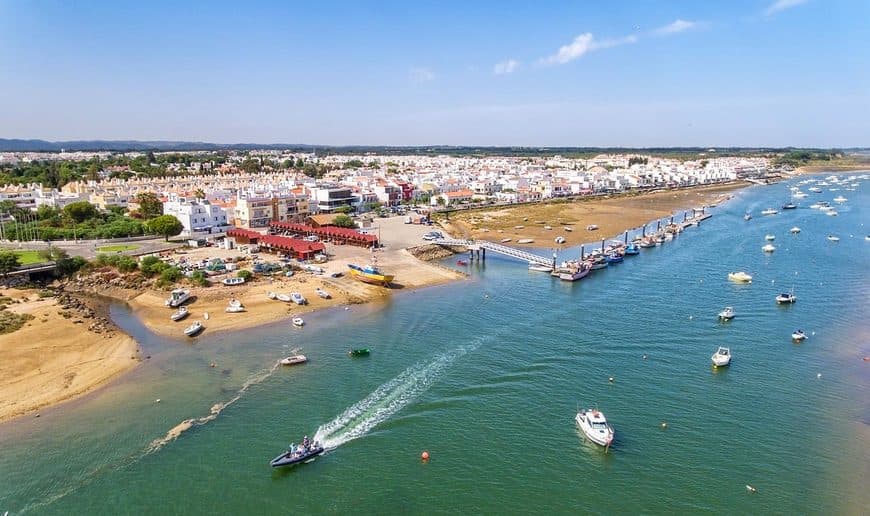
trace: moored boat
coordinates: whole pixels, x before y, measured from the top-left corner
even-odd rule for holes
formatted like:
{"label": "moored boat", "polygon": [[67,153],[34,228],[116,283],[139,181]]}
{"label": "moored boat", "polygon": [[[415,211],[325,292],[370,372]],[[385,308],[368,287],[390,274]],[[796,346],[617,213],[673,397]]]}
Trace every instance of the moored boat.
{"label": "moored boat", "polygon": [[793,332],[791,336],[792,340],[796,342],[800,342],[806,339],[808,337],[807,336],[802,330],[798,329]]}
{"label": "moored boat", "polygon": [[784,292],[786,293],[781,293],[777,295],[775,299],[778,304],[788,304],[795,303],[797,299],[793,292]]}
{"label": "moored boat", "polygon": [[766,234],[768,235],[765,235],[765,240],[768,241],[773,241],[775,240],[775,236],[770,234]]}
{"label": "moored boat", "polygon": [[640,253],[638,245],[634,243],[630,243],[630,244],[626,246],[624,250],[624,254],[627,256],[632,256],[637,255]]}
{"label": "moored boat", "polygon": [[301,327],[305,324],[304,320],[300,317],[293,317],[291,321],[293,325],[297,327]]}
{"label": "moored boat", "polygon": [[795,234],[797,234],[801,232],[801,231],[800,227],[795,226],[790,229],[790,233]]}
{"label": "moored boat", "polygon": [[735,282],[748,283],[752,283],[752,276],[745,272],[741,271],[733,272],[728,274],[728,279]]}
{"label": "moored boat", "polygon": [[732,307],[728,306],[718,313],[719,320],[723,320],[728,321],[734,318],[736,314]]}
{"label": "moored boat", "polygon": [[591,270],[589,266],[585,264],[581,264],[581,265],[574,267],[568,269],[559,273],[559,279],[563,281],[576,281],[581,279],[585,277],[589,274]]}
{"label": "moored boat", "polygon": [[585,436],[595,443],[602,446],[609,447],[613,441],[615,433],[613,429],[608,423],[603,413],[595,409],[590,409],[578,411],[575,420]]}
{"label": "moored boat", "polygon": [[827,240],[834,242],[839,242],[840,240],[840,238],[834,235],[828,235],[827,238]]}
{"label": "moored boat", "polygon": [[461,260],[457,260],[456,264],[460,266],[467,266],[468,264],[468,262],[460,259]]}
{"label": "moored boat", "polygon": [[788,210],[795,209],[798,207],[793,203],[789,202],[781,206],[782,211],[783,210]]}
{"label": "moored boat", "polygon": [[774,215],[778,213],[778,211],[772,208],[769,208],[764,210],[760,213],[763,215]]}
{"label": "moored boat", "polygon": [[348,355],[352,357],[368,356],[370,354],[370,350],[367,348],[355,348],[357,349],[352,349],[348,351]]}
{"label": "moored boat", "polygon": [[529,271],[542,272],[546,272],[548,273],[553,271],[553,267],[551,266],[539,264],[532,262],[530,262],[528,266]]}
{"label": "moored boat", "polygon": [[624,258],[622,254],[614,252],[609,254],[605,257],[605,259],[608,264],[615,264],[623,262]]}
{"label": "moored boat", "polygon": [[752,217],[750,212],[746,212],[744,215],[743,219],[746,221],[752,220],[751,219]]}
{"label": "moored boat", "polygon": [[716,352],[712,355],[711,360],[714,367],[720,367],[729,366],[732,356],[729,348],[725,347],[719,347]]}
{"label": "moored boat", "polygon": [[773,245],[771,244],[767,244],[762,247],[762,251],[766,253],[771,253],[775,251],[776,249],[777,248]]}

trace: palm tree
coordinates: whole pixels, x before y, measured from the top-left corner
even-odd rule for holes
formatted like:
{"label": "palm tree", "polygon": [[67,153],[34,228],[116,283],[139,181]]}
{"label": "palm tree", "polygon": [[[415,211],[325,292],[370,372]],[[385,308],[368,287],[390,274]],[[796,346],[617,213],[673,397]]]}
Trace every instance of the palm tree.
{"label": "palm tree", "polygon": [[203,199],[207,196],[201,188],[197,188],[194,193],[195,198],[198,199]]}

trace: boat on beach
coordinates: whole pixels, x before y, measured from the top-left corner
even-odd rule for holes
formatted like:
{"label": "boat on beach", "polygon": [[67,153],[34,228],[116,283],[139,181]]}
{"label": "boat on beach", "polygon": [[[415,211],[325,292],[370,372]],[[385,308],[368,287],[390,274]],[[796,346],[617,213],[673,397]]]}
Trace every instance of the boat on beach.
{"label": "boat on beach", "polygon": [[291,292],[289,296],[290,300],[294,303],[298,305],[302,305],[307,304],[307,299],[301,294],[297,292]]}
{"label": "boat on beach", "polygon": [[245,283],[245,279],[240,277],[232,277],[230,278],[226,278],[222,280],[222,283],[227,286],[233,286],[240,285],[244,283]]}
{"label": "boat on beach", "polygon": [[525,238],[523,239],[519,239],[515,242],[518,244],[527,244],[534,243],[534,239],[529,238]]}
{"label": "boat on beach", "polygon": [[596,409],[579,410],[575,418],[577,424],[583,432],[585,436],[593,442],[601,446],[609,447],[613,441],[615,433],[613,429],[608,423],[603,413]]}
{"label": "boat on beach", "polygon": [[318,296],[323,299],[330,299],[331,295],[325,290],[319,287],[318,287],[314,289],[316,290],[315,291]]}
{"label": "boat on beach", "polygon": [[231,313],[237,313],[244,312],[245,310],[244,306],[239,300],[235,299],[231,299],[226,308],[224,312]]}
{"label": "boat on beach", "polygon": [[512,239],[510,238],[504,238],[499,241],[502,243],[507,243],[512,241]]}
{"label": "boat on beach", "polygon": [[743,283],[752,283],[752,276],[745,272],[741,271],[736,272],[732,272],[728,274],[728,279],[731,281]]}
{"label": "boat on beach", "polygon": [[190,299],[191,295],[190,290],[186,289],[173,289],[170,296],[165,302],[165,305],[172,308],[176,308],[180,306]]}
{"label": "boat on beach", "polygon": [[725,347],[719,347],[716,352],[712,355],[711,360],[714,367],[720,367],[729,366],[732,356],[729,348]]}
{"label": "boat on beach", "polygon": [[291,444],[288,450],[270,461],[270,467],[276,467],[291,466],[300,463],[309,461],[324,453],[325,449],[321,444],[315,442],[308,445],[309,446]]}
{"label": "boat on beach", "polygon": [[194,323],[184,329],[184,334],[189,337],[193,337],[200,333],[204,328],[204,327],[200,321],[195,321]]}
{"label": "boat on beach", "polygon": [[348,264],[350,274],[353,278],[366,283],[384,286],[388,286],[394,279],[394,275],[382,272],[378,267],[373,264],[365,266],[360,266],[353,264]]}
{"label": "boat on beach", "polygon": [[181,321],[189,315],[189,311],[186,306],[182,306],[172,314],[171,313],[170,319],[173,321]]}

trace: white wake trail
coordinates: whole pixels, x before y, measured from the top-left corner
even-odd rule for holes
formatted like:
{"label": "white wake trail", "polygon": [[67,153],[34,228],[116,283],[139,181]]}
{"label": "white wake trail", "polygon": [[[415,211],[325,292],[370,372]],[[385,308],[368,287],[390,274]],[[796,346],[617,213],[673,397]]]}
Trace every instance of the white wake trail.
{"label": "white wake trail", "polygon": [[351,406],[333,420],[319,427],[314,436],[314,440],[321,443],[328,451],[366,434],[372,429],[392,416],[427,390],[455,360],[477,348],[479,342],[453,350],[440,355],[430,362],[412,366],[393,379],[382,385],[364,399]]}

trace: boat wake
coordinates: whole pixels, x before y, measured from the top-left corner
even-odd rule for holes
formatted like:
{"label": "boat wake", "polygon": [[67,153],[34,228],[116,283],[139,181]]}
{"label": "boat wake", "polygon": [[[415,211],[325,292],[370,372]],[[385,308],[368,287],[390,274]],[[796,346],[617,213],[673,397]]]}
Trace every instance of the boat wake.
{"label": "boat wake", "polygon": [[224,402],[219,402],[212,406],[208,415],[197,418],[187,419],[183,421],[168,431],[166,435],[151,442],[143,455],[145,455],[159,451],[167,444],[175,440],[185,432],[195,426],[201,426],[217,418],[223,410],[240,399],[249,388],[262,382],[271,376],[280,365],[279,361],[269,369],[261,372],[248,379],[239,389],[232,398]]}
{"label": "boat wake", "polygon": [[375,427],[388,419],[429,389],[439,378],[447,368],[459,358],[476,349],[482,341],[476,342],[439,355],[430,362],[411,366],[396,377],[379,387],[364,399],[351,406],[333,420],[319,427],[314,436],[314,440],[321,443],[326,450],[332,450],[350,441],[363,436]]}

